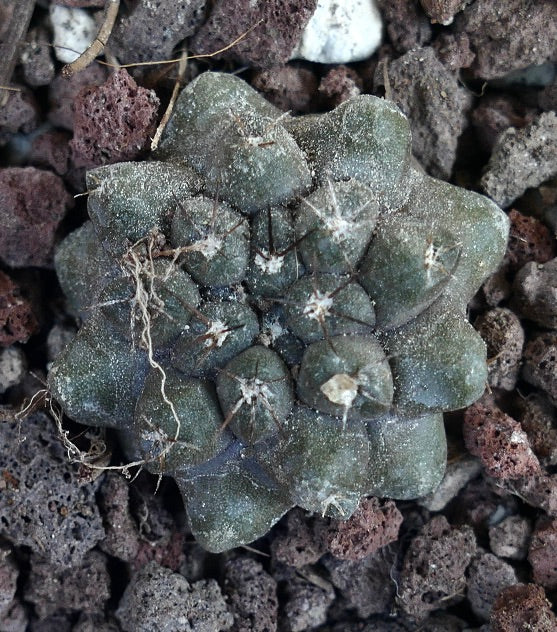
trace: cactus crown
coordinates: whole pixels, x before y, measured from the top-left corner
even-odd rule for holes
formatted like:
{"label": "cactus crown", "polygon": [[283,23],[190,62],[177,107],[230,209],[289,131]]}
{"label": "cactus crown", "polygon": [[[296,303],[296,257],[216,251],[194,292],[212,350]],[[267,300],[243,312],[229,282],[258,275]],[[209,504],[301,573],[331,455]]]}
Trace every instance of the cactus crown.
{"label": "cactus crown", "polygon": [[260,537],[292,506],[347,519],[365,494],[411,499],[434,489],[444,471],[446,447],[441,413],[469,405],[482,394],[486,377],[485,345],[466,320],[466,304],[503,255],[508,229],[506,217],[489,199],[426,176],[412,165],[408,121],[392,103],[366,94],[349,100],[330,113],[293,118],[281,114],[238,77],[206,72],[183,89],[154,161],[114,164],[87,173],[90,221],[67,238],[58,248],[55,266],[71,307],[84,321],[77,336],[56,361],[49,374],[49,387],[68,415],[85,424],[118,428],[128,454],[145,459],[151,471],[173,475],[182,491],[194,534],[210,550],[221,551]]}

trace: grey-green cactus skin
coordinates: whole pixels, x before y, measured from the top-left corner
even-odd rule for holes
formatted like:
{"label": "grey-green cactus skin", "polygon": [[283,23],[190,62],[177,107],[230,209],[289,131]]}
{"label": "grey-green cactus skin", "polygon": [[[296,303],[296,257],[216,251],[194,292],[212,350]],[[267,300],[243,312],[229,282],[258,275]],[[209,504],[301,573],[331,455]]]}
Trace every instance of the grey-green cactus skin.
{"label": "grey-green cactus skin", "polygon": [[118,164],[93,170],[87,174],[90,221],[59,245],[56,269],[72,310],[83,321],[80,332],[54,363],[49,375],[49,389],[70,417],[87,424],[119,429],[126,449],[155,473],[173,475],[182,491],[194,535],[210,551],[222,551],[261,537],[292,505],[333,517],[349,518],[362,496],[371,494],[406,499],[430,493],[443,476],[446,452],[442,413],[469,405],[482,394],[487,377],[485,345],[466,319],[466,304],[503,257],[509,225],[505,214],[487,198],[431,178],[413,167],[408,121],[392,103],[369,95],[353,98],[327,114],[293,118],[282,114],[240,79],[227,74],[203,73],[183,90],[152,162]]}

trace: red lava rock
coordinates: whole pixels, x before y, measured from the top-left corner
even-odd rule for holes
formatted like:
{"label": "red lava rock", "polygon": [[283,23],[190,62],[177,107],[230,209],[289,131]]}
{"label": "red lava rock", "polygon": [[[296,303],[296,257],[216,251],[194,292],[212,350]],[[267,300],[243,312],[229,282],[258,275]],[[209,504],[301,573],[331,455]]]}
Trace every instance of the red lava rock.
{"label": "red lava rock", "polygon": [[500,388],[510,391],[515,388],[520,369],[520,365],[525,336],[520,320],[512,311],[506,308],[496,308],[483,314],[476,319],[474,326],[485,341],[487,348],[488,380],[489,385],[494,388]]}
{"label": "red lava rock", "polygon": [[511,223],[509,239],[505,259],[512,271],[517,271],[529,262],[546,263],[554,257],[557,251],[557,246],[555,238],[548,227],[536,218],[522,214],[518,210],[512,209],[508,215]]}
{"label": "red lava rock", "polygon": [[[471,105],[471,94],[460,86],[455,75],[445,68],[431,47],[427,47],[410,51],[401,57],[389,63],[388,72],[392,95],[391,97],[408,117],[412,128],[412,146],[414,154],[426,171],[435,177],[445,179],[450,177],[455,159],[458,139],[467,123],[466,114]],[[376,89],[385,83],[381,66],[375,76]]]}
{"label": "red lava rock", "polygon": [[280,533],[274,538],[271,544],[271,552],[273,559],[296,568],[317,562],[327,551],[325,531],[326,527],[316,518],[308,518],[301,509],[295,508],[286,515],[286,532]]}
{"label": "red lava rock", "polygon": [[498,594],[505,588],[516,584],[518,580],[515,571],[511,565],[490,553],[484,553],[472,561],[468,569],[467,598],[476,616],[485,621],[489,620],[490,611]]}
{"label": "red lava rock", "polygon": [[528,263],[516,274],[513,286],[514,291],[512,304],[523,317],[547,328],[553,329],[557,328],[557,257],[544,264],[533,262]]}
{"label": "red lava rock", "polygon": [[71,131],[74,125],[74,117],[73,104],[75,98],[83,87],[98,86],[104,83],[107,77],[107,72],[104,67],[96,64],[92,64],[80,72],[74,74],[69,78],[65,78],[60,75],[56,76],[50,86],[48,99],[49,103],[48,119],[55,126],[64,128]]}
{"label": "red lava rock", "polygon": [[441,61],[450,71],[455,72],[462,68],[468,68],[474,61],[475,55],[470,48],[469,36],[465,33],[442,33],[433,43],[432,45]]}
{"label": "red lava rock", "polygon": [[0,258],[8,265],[13,267],[34,266],[44,267],[50,265],[55,231],[67,209],[73,205],[73,200],[67,192],[61,179],[56,174],[31,167],[22,168],[14,167],[0,170],[0,227]]}
{"label": "red lava rock", "polygon": [[504,208],[508,207],[530,187],[536,187],[557,173],[557,115],[554,111],[541,114],[525,127],[521,129],[510,127],[498,137],[480,184],[485,192],[500,206]]}
{"label": "red lava rock", "polygon": [[10,91],[6,102],[4,106],[0,108],[0,146],[8,141],[11,135],[19,132],[27,134],[34,130],[39,125],[40,119],[39,107],[33,95],[27,88],[19,86],[13,86],[18,88],[18,91]]}
{"label": "red lava rock", "polygon": [[226,562],[224,569],[224,591],[227,595],[229,608],[234,617],[234,624],[232,628],[233,632],[276,632],[278,611],[277,584],[273,577],[266,572],[261,564],[255,560],[248,558],[237,558]]}
{"label": "red lava rock", "polygon": [[203,19],[205,0],[181,0],[180,2],[164,1],[139,0],[132,3],[128,14],[122,12],[116,24],[108,45],[121,63],[128,63],[170,59],[177,56],[172,54],[173,50],[179,42],[193,34]]}
{"label": "red lava rock", "polygon": [[444,25],[452,24],[455,14],[462,10],[472,0],[420,0],[420,3],[426,13],[431,19],[432,22]]}
{"label": "red lava rock", "polygon": [[502,479],[514,479],[534,474],[540,473],[540,465],[529,444],[527,436],[518,422],[496,407],[477,402],[466,410],[464,416],[463,430],[464,440],[467,448],[472,454],[480,459],[489,476]]}
{"label": "red lava rock", "polygon": [[362,91],[363,83],[358,74],[351,68],[344,65],[338,65],[330,70],[321,81],[318,88],[319,92],[326,101],[329,107],[333,108],[352,97],[359,95]]}
{"label": "red lava rock", "polygon": [[501,133],[511,127],[518,129],[523,128],[532,121],[536,113],[535,109],[525,107],[524,103],[507,95],[487,95],[481,99],[471,115],[471,120],[477,131],[476,138],[484,150],[490,154]]}
{"label": "red lava rock", "polygon": [[329,549],[332,555],[340,559],[353,560],[361,559],[392,542],[397,540],[400,526],[403,518],[393,501],[387,501],[383,504],[376,498],[368,498],[361,501],[359,506],[352,516],[346,521],[336,521],[330,526]]}
{"label": "red lava rock", "polygon": [[539,584],[550,590],[557,588],[557,519],[551,519],[542,517],[535,526],[531,539],[528,556],[528,560],[532,567],[532,573],[534,581]]}
{"label": "red lava rock", "polygon": [[524,501],[533,506],[543,510],[551,516],[557,516],[557,474],[545,475],[530,477],[514,482],[512,489],[512,493],[518,493]]}
{"label": "red lava rock", "polygon": [[7,347],[16,342],[25,342],[38,328],[38,324],[29,302],[20,295],[20,288],[12,281],[8,275],[0,271],[0,346]]}
{"label": "red lava rock", "polygon": [[284,111],[290,111],[304,113],[310,111],[316,96],[318,84],[315,74],[310,70],[297,66],[288,65],[268,70],[256,71],[252,83],[253,87],[262,92],[265,97],[278,108]]}
{"label": "red lava rock", "polygon": [[209,19],[191,40],[190,47],[194,54],[208,54],[224,48],[255,26],[247,35],[232,48],[215,57],[229,59],[260,68],[268,68],[285,64],[299,40],[305,27],[315,10],[317,0],[269,0],[255,3],[250,0],[215,0]]}
{"label": "red lava rock", "polygon": [[489,527],[489,537],[490,547],[495,555],[515,560],[525,560],[527,556],[529,543],[532,531],[532,526],[529,519],[518,515],[513,515],[507,517],[497,524]]}
{"label": "red lava rock", "polygon": [[554,59],[557,53],[557,22],[555,18],[555,5],[553,0],[538,0],[534,4],[529,0],[506,0],[503,4],[498,0],[476,0],[456,18],[456,28],[467,32],[477,56],[474,66],[476,74],[485,79],[491,79],[502,76],[513,70],[524,68],[530,65],[543,63]]}
{"label": "red lava rock", "polygon": [[526,344],[524,352],[524,364],[522,373],[525,380],[545,391],[553,405],[557,406],[557,332],[549,332],[539,335]]}
{"label": "red lava rock", "polygon": [[545,466],[557,465],[557,429],[554,424],[557,417],[557,412],[553,406],[544,398],[537,394],[533,394],[525,398],[519,400],[519,407],[521,412],[519,420],[523,429],[527,433],[531,447]]}
{"label": "red lava rock", "polygon": [[74,137],[70,143],[74,165],[78,167],[91,167],[135,159],[147,148],[156,127],[156,117],[159,101],[154,92],[138,86],[125,70],[120,70],[113,73],[103,86],[83,88],[75,99]]}
{"label": "red lava rock", "polygon": [[405,556],[401,571],[398,594],[400,607],[411,617],[418,620],[425,618],[429,612],[458,602],[463,599],[466,585],[465,572],[476,550],[476,543],[474,533],[471,527],[466,525],[460,528],[452,528],[444,516],[438,515],[426,524],[412,541]]}
{"label": "red lava rock", "polygon": [[529,630],[537,632],[554,632],[557,628],[557,619],[552,612],[550,603],[547,599],[543,588],[534,584],[517,584],[503,590],[496,599],[491,612],[490,623],[491,632],[520,632]]}
{"label": "red lava rock", "polygon": [[432,39],[432,28],[430,22],[420,6],[418,0],[406,0],[402,2],[394,2],[390,0],[378,0],[379,7],[386,24],[386,29],[392,44],[397,51],[403,53],[426,44]]}
{"label": "red lava rock", "polygon": [[54,170],[58,175],[62,176],[67,173],[70,153],[69,142],[71,138],[70,134],[64,131],[48,131],[38,136],[33,140],[29,156],[29,162],[36,166],[50,168]]}

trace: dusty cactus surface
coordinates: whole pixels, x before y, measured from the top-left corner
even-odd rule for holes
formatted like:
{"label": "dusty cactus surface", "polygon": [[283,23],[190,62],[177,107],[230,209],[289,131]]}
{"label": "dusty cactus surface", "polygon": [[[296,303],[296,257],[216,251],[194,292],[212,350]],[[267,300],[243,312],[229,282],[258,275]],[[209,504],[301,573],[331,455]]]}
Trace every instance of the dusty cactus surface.
{"label": "dusty cactus surface", "polygon": [[95,169],[87,173],[89,222],[68,237],[56,251],[56,269],[70,306],[83,323],[77,336],[52,365],[48,387],[70,417],[81,423],[118,429],[129,458],[143,461],[152,472],[174,476],[183,494],[193,533],[207,550],[222,551],[258,538],[293,506],[347,520],[366,494],[408,500],[431,492],[442,478],[447,457],[442,413],[468,406],[481,396],[487,379],[485,344],[466,319],[466,304],[503,257],[509,228],[505,214],[488,198],[431,178],[414,167],[408,121],[393,103],[368,95],[356,96],[326,114],[292,117],[283,114],[241,80],[231,75],[205,72],[183,90],[153,161],[120,163]]}

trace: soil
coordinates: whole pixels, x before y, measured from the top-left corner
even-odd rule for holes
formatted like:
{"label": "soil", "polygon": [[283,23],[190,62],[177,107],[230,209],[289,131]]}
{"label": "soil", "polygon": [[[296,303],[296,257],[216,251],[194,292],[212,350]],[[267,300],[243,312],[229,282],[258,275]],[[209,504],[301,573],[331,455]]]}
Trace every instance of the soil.
{"label": "soil", "polygon": [[[557,630],[557,106],[557,14],[553,0],[420,0],[378,1],[384,22],[383,44],[370,59],[342,65],[287,61],[316,5],[314,0],[256,3],[245,0],[122,2],[102,60],[122,63],[180,57],[183,48],[210,56],[190,61],[180,78],[177,64],[159,64],[116,70],[95,61],[69,78],[54,53],[48,1],[0,0],[0,477],[0,632],[234,631],[278,632],[480,631]],[[32,397],[43,388],[49,363],[76,331],[77,324],[59,288],[52,262],[56,244],[86,219],[85,169],[145,157],[178,79],[184,84],[208,69],[238,73],[278,107],[293,114],[327,111],[359,92],[392,98],[411,120],[415,159],[428,174],[491,196],[511,217],[511,234],[504,262],[471,302],[468,313],[488,348],[489,380],[483,398],[467,410],[445,415],[450,454],[446,476],[436,493],[417,501],[364,500],[350,521],[339,523],[293,509],[263,539],[219,556],[206,553],[191,537],[180,496],[173,481],[142,473],[130,482],[118,473],[91,470],[70,460],[62,441],[64,432],[89,451],[110,446],[104,464],[124,462],[115,435],[102,436],[65,418],[61,427]],[[86,12],[100,24],[106,0],[56,0],[56,4]],[[15,415],[31,401],[26,417]]]}

